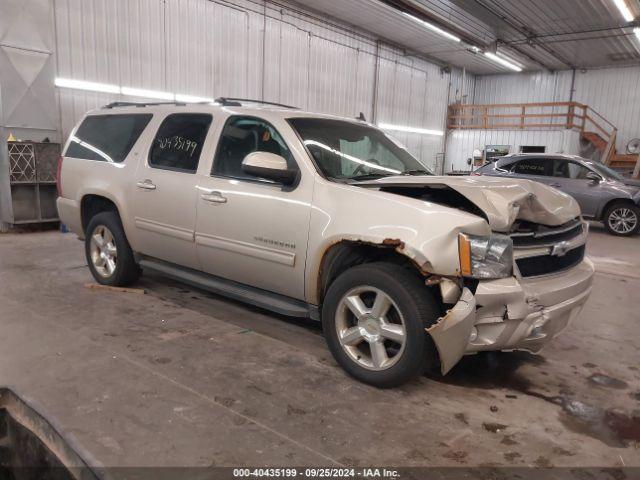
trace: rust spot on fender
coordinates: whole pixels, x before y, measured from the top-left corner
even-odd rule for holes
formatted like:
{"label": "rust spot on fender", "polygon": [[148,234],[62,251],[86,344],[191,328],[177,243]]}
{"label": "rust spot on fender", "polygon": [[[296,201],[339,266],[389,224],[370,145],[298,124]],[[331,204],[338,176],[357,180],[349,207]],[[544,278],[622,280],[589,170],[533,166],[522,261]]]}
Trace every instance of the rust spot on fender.
{"label": "rust spot on fender", "polygon": [[382,243],[383,246],[387,246],[394,247],[398,250],[404,250],[405,246],[405,243],[401,240],[399,239],[385,238]]}

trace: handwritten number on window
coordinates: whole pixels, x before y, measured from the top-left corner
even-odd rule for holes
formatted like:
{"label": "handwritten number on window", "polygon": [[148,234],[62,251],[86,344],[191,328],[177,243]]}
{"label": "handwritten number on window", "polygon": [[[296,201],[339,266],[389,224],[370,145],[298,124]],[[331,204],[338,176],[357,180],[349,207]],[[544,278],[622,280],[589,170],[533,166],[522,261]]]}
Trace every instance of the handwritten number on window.
{"label": "handwritten number on window", "polygon": [[172,137],[166,137],[158,140],[159,145],[161,149],[170,149],[180,151],[184,151],[188,153],[191,158],[198,146],[198,142],[186,139],[181,136],[174,136]]}

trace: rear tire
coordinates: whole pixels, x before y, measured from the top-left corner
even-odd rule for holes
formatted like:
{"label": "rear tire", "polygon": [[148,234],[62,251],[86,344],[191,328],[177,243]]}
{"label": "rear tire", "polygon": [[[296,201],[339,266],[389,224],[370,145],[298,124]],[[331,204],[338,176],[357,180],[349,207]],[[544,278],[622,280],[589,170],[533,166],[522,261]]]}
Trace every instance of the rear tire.
{"label": "rear tire", "polygon": [[330,286],[325,297],[322,312],[322,319],[324,334],[330,350],[338,363],[353,377],[365,383],[382,388],[388,388],[398,386],[423,373],[429,364],[438,358],[435,346],[425,329],[436,323],[441,314],[441,306],[419,275],[400,265],[379,262],[360,265],[352,268],[340,275]]}
{"label": "rear tire", "polygon": [[135,261],[133,253],[125,235],[120,218],[115,212],[109,211],[99,213],[90,219],[86,230],[85,245],[85,251],[87,263],[94,278],[100,284],[111,286],[128,286],[137,280],[142,271]]}
{"label": "rear tire", "polygon": [[606,230],[611,234],[617,236],[631,236],[637,234],[640,229],[640,209],[635,205],[627,203],[616,203],[606,210],[603,220]]}

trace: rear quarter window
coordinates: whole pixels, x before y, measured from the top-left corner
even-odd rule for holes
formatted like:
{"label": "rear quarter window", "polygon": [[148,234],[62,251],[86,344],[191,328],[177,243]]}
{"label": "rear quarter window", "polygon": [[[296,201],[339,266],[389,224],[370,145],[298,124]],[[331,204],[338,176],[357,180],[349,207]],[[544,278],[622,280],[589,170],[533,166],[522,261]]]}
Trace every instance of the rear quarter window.
{"label": "rear quarter window", "polygon": [[133,146],[152,118],[152,114],[114,114],[112,115],[93,115],[86,117],[71,138],[65,156],[74,158],[117,163],[123,162]]}

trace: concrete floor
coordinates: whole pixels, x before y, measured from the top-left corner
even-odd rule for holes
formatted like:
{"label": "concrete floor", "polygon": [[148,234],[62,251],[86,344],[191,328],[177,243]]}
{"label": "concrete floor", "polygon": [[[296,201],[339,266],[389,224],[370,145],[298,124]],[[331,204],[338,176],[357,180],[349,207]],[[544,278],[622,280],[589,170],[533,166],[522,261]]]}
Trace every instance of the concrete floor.
{"label": "concrete floor", "polygon": [[145,295],[92,290],[83,286],[92,280],[83,257],[83,245],[73,235],[54,232],[0,235],[0,385],[7,385],[40,403],[83,447],[105,466],[317,465],[474,466],[640,466],[640,301],[640,238],[620,239],[604,234],[601,227],[593,225],[588,248],[598,268],[594,290],[581,317],[538,356],[522,353],[479,355],[465,358],[447,377],[424,377],[396,390],[378,390],[349,379],[331,358],[316,323],[283,318],[157,277],[143,277],[139,284],[149,292]]}

